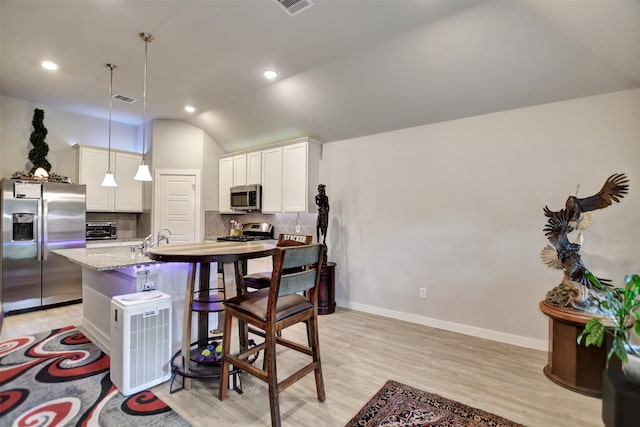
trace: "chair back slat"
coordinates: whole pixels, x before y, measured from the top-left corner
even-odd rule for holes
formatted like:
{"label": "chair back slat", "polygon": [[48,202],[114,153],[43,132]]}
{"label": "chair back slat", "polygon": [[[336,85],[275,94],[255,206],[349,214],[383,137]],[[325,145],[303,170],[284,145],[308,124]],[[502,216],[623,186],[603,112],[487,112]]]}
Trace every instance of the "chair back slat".
{"label": "chair back slat", "polygon": [[293,247],[286,251],[283,262],[283,268],[287,269],[295,267],[305,266],[311,264],[317,263],[320,249],[320,245],[310,245],[308,246],[303,246]]}
{"label": "chair back slat", "polygon": [[[288,241],[294,241],[299,243],[303,245],[310,245],[312,242],[313,236],[309,235],[284,234],[280,234],[279,237],[279,242]],[[282,246],[281,242],[277,245]]]}
{"label": "chair back slat", "polygon": [[321,253],[324,246],[317,244],[311,245],[293,246],[282,248],[276,248],[276,252],[274,256],[274,271],[272,277],[271,287],[273,297],[288,295],[301,292],[306,291],[315,287],[319,279],[321,260]]}
{"label": "chair back slat", "polygon": [[281,296],[292,294],[305,291],[314,287],[317,273],[315,269],[311,269],[281,277],[278,295]]}

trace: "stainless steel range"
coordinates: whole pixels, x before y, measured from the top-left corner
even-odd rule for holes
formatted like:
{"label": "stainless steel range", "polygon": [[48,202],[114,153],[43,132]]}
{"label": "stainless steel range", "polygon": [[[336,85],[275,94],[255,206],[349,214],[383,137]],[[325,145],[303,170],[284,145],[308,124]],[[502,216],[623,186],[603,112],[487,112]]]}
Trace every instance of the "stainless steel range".
{"label": "stainless steel range", "polygon": [[232,241],[245,242],[263,240],[269,240],[274,239],[274,234],[273,225],[266,223],[247,223],[242,226],[242,234],[237,236],[225,236],[216,238],[219,241]]}

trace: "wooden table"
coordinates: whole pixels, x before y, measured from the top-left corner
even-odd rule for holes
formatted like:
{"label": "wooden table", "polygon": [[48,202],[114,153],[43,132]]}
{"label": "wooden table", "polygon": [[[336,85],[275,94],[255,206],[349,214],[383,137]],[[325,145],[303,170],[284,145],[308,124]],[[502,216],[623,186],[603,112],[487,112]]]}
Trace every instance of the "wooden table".
{"label": "wooden table", "polygon": [[[549,342],[548,363],[543,370],[544,374],[555,383],[572,390],[589,396],[598,397],[602,396],[602,372],[605,366],[607,353],[611,347],[611,338],[606,334],[602,347],[591,346],[587,347],[584,342],[577,344],[577,338],[582,332],[586,323],[595,316],[573,310],[554,306],[544,301],[540,301],[539,307],[543,313],[549,317]],[[611,357],[610,368],[619,369],[620,363],[616,357]]]}
{"label": "wooden table", "polygon": [[[231,295],[227,293],[233,290],[237,294],[241,293],[241,282],[243,273],[241,261],[253,258],[259,258],[273,255],[276,246],[271,244],[248,242],[206,242],[191,244],[169,245],[153,248],[149,251],[149,259],[157,261],[170,262],[188,263],[189,265],[186,289],[181,352],[183,363],[183,369],[186,374],[184,382],[184,388],[188,389],[190,385],[189,376],[189,367],[191,340],[191,325],[193,297],[195,288],[196,272],[199,266],[200,273],[199,290],[205,290],[209,288],[210,274],[210,263],[215,262],[221,263],[223,267],[223,279],[226,299]],[[208,338],[208,313],[198,313],[198,340]],[[246,349],[246,336],[240,332],[241,347]],[[220,315],[218,323],[222,324]]]}
{"label": "wooden table", "polygon": [[336,305],[335,298],[335,272],[336,262],[329,262],[322,266],[320,282],[318,292],[318,314],[321,315],[330,314],[335,312]]}

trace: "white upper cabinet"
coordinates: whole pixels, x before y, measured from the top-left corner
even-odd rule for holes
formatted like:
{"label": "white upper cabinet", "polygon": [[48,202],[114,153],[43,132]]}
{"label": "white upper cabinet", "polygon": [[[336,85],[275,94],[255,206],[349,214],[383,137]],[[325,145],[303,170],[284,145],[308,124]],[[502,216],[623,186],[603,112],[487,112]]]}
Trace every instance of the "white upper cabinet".
{"label": "white upper cabinet", "polygon": [[262,191],[263,202],[262,213],[304,213],[316,211],[315,198],[319,177],[319,164],[321,149],[320,144],[307,138],[303,138],[289,143],[279,144],[275,147],[262,151]]}
{"label": "white upper cabinet", "polygon": [[230,155],[219,158],[219,213],[235,213],[230,207],[230,188],[236,186],[259,184],[261,183],[262,160],[261,151],[244,154]]}
{"label": "white upper cabinet", "polygon": [[247,185],[247,158],[246,154],[244,155],[233,156],[233,186],[240,186]]}
{"label": "white upper cabinet", "polygon": [[137,172],[138,168],[142,161],[142,157],[139,153],[111,152],[115,157],[115,178],[118,185],[114,192],[115,201],[114,210],[126,212],[142,212],[143,208],[142,203],[143,199],[142,188],[142,182],[133,179]]}
{"label": "white upper cabinet", "polygon": [[[113,188],[101,186],[104,175],[108,168],[109,152],[104,150],[82,147],[78,147],[78,174],[77,183],[86,185],[86,207],[87,211],[110,211],[114,210],[114,197],[115,193]],[[114,173],[113,155],[111,169]]]}
{"label": "white upper cabinet", "polygon": [[107,149],[75,145],[78,154],[77,177],[77,182],[86,185],[86,209],[90,212],[142,212],[142,182],[133,180],[138,166],[142,160],[142,155],[135,153],[111,150],[111,170],[118,185],[117,187],[102,187],[101,184],[108,167],[109,153]]}
{"label": "white upper cabinet", "polygon": [[317,143],[305,141],[289,145],[283,146],[282,159],[283,163],[282,174],[282,213],[296,213],[315,212],[317,208],[315,204],[315,196],[319,180],[319,169],[320,147]]}
{"label": "white upper cabinet", "polygon": [[308,178],[307,174],[308,170],[307,160],[307,143],[301,143],[283,147],[283,212],[307,212],[307,188]]}
{"label": "white upper cabinet", "polygon": [[282,147],[275,147],[261,152],[262,158],[262,213],[277,213],[282,212]]}
{"label": "white upper cabinet", "polygon": [[319,179],[319,163],[321,155],[321,143],[306,137],[290,141],[274,144],[260,150],[252,151],[241,154],[230,154],[219,158],[219,209],[220,213],[234,213],[230,208],[229,188],[233,186],[258,184],[262,184],[262,213],[305,213],[316,212],[315,198]]}
{"label": "white upper cabinet", "polygon": [[246,177],[247,185],[261,184],[261,180],[262,156],[260,152],[247,153],[247,166]]}
{"label": "white upper cabinet", "polygon": [[230,207],[230,189],[233,185],[234,179],[233,169],[234,163],[234,157],[228,157],[219,159],[219,213],[233,213]]}

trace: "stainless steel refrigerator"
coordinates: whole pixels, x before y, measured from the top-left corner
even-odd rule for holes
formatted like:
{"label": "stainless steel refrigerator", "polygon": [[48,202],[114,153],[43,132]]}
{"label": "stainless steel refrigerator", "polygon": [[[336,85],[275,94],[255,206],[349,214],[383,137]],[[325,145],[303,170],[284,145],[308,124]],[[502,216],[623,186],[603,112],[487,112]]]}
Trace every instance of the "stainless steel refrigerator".
{"label": "stainless steel refrigerator", "polygon": [[82,296],[82,282],[81,267],[70,262],[63,257],[50,252],[55,249],[84,247],[86,228],[86,186],[54,182],[39,182],[2,179],[0,206],[3,215],[0,230],[2,238],[1,263],[2,278],[0,299],[4,313],[18,312],[41,307],[80,300]]}

